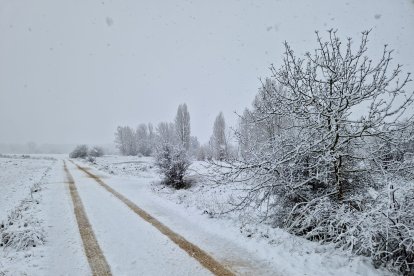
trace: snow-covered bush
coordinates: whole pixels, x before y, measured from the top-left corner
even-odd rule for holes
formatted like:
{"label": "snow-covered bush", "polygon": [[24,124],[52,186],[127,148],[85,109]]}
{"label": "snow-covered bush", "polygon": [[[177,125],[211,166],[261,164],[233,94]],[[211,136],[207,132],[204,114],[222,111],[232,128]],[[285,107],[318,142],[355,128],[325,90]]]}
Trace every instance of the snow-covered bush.
{"label": "snow-covered bush", "polygon": [[155,163],[158,168],[160,173],[164,175],[164,183],[178,189],[184,188],[189,184],[185,182],[184,177],[186,176],[187,170],[191,163],[189,157],[190,153],[189,151],[191,139],[190,132],[190,116],[188,112],[186,104],[183,104],[178,107],[175,123],[162,122],[158,124],[157,128],[155,152]]}
{"label": "snow-covered bush", "polygon": [[324,243],[333,243],[344,249],[350,250],[355,253],[371,257],[376,266],[387,266],[391,269],[408,275],[414,273],[414,212],[414,183],[400,179],[398,186],[389,184],[377,192],[371,191],[373,198],[365,198],[361,195],[356,197],[353,204],[340,204],[328,198],[328,197],[305,204],[296,206],[292,211],[286,222],[286,228],[292,233],[306,237],[307,239],[320,241]]}
{"label": "snow-covered bush", "polygon": [[[252,206],[265,207],[266,215],[276,220],[272,223],[286,228],[292,233],[314,240],[334,243],[344,248],[351,248],[354,252],[370,256],[378,264],[389,264],[402,271],[413,271],[412,252],[412,241],[414,226],[407,206],[412,206],[412,183],[405,186],[405,192],[398,197],[395,189],[404,189],[399,185],[390,186],[390,179],[399,179],[403,182],[411,182],[412,162],[405,158],[403,148],[412,141],[413,120],[404,113],[413,106],[413,91],[406,91],[406,84],[411,81],[408,74],[401,77],[401,66],[397,65],[391,70],[392,51],[385,47],[377,62],[367,56],[368,32],[363,32],[360,44],[355,47],[351,38],[343,43],[334,31],[329,31],[326,42],[317,34],[318,49],[302,57],[297,57],[287,42],[281,68],[271,67],[272,76],[264,81],[251,110],[246,110],[241,117],[240,128],[234,133],[239,143],[239,159],[216,164],[223,169],[221,182],[237,181],[245,184],[246,194],[235,207],[239,209]],[[370,194],[379,194],[374,200]]]}
{"label": "snow-covered bush", "polygon": [[69,157],[72,158],[85,158],[87,157],[89,152],[88,151],[88,147],[85,145],[79,145],[70,153]]}
{"label": "snow-covered bush", "polygon": [[89,150],[89,156],[96,157],[100,157],[104,155],[104,151],[102,147],[95,146]]}
{"label": "snow-covered bush", "polygon": [[161,174],[163,174],[165,178],[164,181],[166,185],[170,185],[176,189],[180,189],[186,187],[186,184],[184,178],[190,163],[187,152],[184,147],[180,144],[174,144],[166,142],[162,142],[156,147],[155,162],[156,166],[158,167]]}

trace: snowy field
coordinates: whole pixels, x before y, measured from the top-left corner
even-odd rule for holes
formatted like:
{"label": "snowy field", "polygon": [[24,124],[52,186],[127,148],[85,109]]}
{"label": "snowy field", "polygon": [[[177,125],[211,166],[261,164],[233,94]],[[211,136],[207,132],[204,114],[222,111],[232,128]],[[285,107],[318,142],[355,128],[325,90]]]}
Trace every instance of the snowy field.
{"label": "snowy field", "polygon": [[2,217],[0,221],[2,225],[0,232],[1,243],[0,252],[0,275],[34,275],[38,276],[51,275],[91,275],[90,270],[83,249],[73,211],[73,206],[68,196],[69,192],[66,185],[64,172],[62,166],[62,155],[50,155],[39,154],[35,155],[2,155],[0,159],[0,182],[2,191],[0,198]]}
{"label": "snowy field", "polygon": [[[195,162],[190,168],[193,185],[190,189],[174,190],[160,184],[159,176],[151,158],[128,157],[122,156],[106,156],[96,159],[95,164],[84,163],[102,171],[101,175],[110,185],[147,210],[153,210],[155,216],[166,224],[175,229],[204,248],[237,267],[239,273],[245,273],[250,276],[253,271],[260,271],[259,275],[272,275],[272,271],[277,271],[282,275],[389,275],[390,273],[383,270],[376,270],[367,258],[353,256],[349,253],[336,249],[331,246],[321,245],[291,235],[280,229],[264,224],[259,224],[260,220],[259,213],[252,210],[241,212],[234,212],[222,215],[216,214],[227,210],[232,207],[227,203],[229,198],[235,198],[242,193],[237,185],[233,184],[222,186],[216,185],[208,180],[208,170],[205,162]],[[245,257],[238,265],[236,260],[241,251]],[[235,252],[231,253],[230,248],[234,248]]]}
{"label": "snowy field", "polygon": [[17,156],[13,158],[9,158],[6,156],[0,156],[0,188],[1,192],[0,205],[0,221],[4,221],[10,212],[15,207],[25,198],[31,195],[31,189],[35,183],[39,183],[46,174],[46,172],[53,162],[53,160],[41,159],[33,159]]}
{"label": "snowy field", "polygon": [[44,218],[43,214],[45,210],[42,205],[43,200],[42,189],[51,169],[56,160],[52,157],[39,156],[32,158],[27,156],[0,155],[0,188],[1,192],[0,201],[0,222],[1,226],[0,231],[1,242],[0,253],[0,274],[11,275],[30,275],[36,272],[45,254],[43,246],[47,239],[44,227]]}

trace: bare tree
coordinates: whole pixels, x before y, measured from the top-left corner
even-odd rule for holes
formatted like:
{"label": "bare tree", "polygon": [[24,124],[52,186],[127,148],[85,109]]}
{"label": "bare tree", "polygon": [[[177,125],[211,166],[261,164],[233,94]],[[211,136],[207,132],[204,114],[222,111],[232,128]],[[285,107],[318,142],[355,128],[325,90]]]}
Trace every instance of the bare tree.
{"label": "bare tree", "polygon": [[[343,200],[349,181],[355,169],[355,162],[366,157],[361,153],[369,137],[375,137],[385,140],[389,140],[390,134],[400,131],[408,125],[400,123],[402,116],[413,101],[413,94],[405,92],[404,88],[409,80],[409,74],[400,78],[401,66],[397,65],[395,69],[389,70],[392,52],[385,45],[381,58],[376,62],[366,56],[368,37],[369,32],[363,32],[360,44],[355,52],[351,47],[352,39],[348,39],[344,46],[334,31],[329,31],[329,38],[327,42],[323,41],[317,32],[318,47],[313,54],[307,53],[304,59],[295,57],[294,52],[287,43],[284,63],[280,69],[272,68],[272,73],[277,82],[287,89],[288,94],[279,93],[282,107],[281,116],[285,110],[292,115],[295,121],[299,123],[297,128],[300,133],[307,132],[306,144],[301,145],[301,151],[308,153],[322,163],[320,167],[324,167],[323,178],[317,179],[331,186],[335,186],[338,199]],[[358,111],[358,116],[352,115]]]}
{"label": "bare tree", "polygon": [[[264,81],[251,110],[247,111],[241,117],[241,128],[235,133],[243,152],[240,159],[227,165],[219,164],[226,169],[222,175],[225,181],[240,181],[245,183],[246,195],[235,208],[243,208],[247,206],[264,206],[267,211],[264,216],[271,214],[275,224],[286,227],[290,232],[312,239],[334,242],[367,255],[381,262],[388,261],[409,271],[413,270],[414,254],[412,232],[414,228],[410,215],[406,213],[410,201],[405,194],[393,195],[397,187],[389,184],[392,179],[407,179],[412,163],[407,161],[399,148],[407,144],[405,134],[413,125],[412,117],[406,111],[413,107],[413,92],[406,89],[410,74],[402,75],[401,64],[392,69],[392,52],[385,46],[379,59],[375,61],[367,57],[367,45],[369,32],[363,32],[358,46],[354,47],[350,38],[343,44],[334,31],[329,31],[327,42],[317,33],[318,48],[312,53],[308,53],[302,58],[296,57],[288,43],[281,68],[271,67],[272,77]],[[382,196],[375,198],[370,197],[370,188]]]}
{"label": "bare tree", "polygon": [[222,112],[221,111],[217,117],[216,117],[213,128],[213,133],[210,139],[210,145],[212,148],[213,154],[215,159],[222,161],[228,158],[228,147],[226,133],[226,126],[224,116]]}
{"label": "bare tree", "polygon": [[144,156],[149,156],[152,152],[151,138],[150,135],[148,127],[146,124],[140,124],[137,129],[136,134],[137,152],[143,155]]}
{"label": "bare tree", "polygon": [[172,123],[164,122],[162,122],[158,124],[157,129],[157,142],[158,144],[162,142],[167,142],[171,144],[175,144],[177,142],[177,138],[176,134],[175,125]]}
{"label": "bare tree", "polygon": [[148,131],[149,148],[151,149],[151,154],[153,153],[156,141],[156,134],[153,126],[152,123],[148,123],[148,127],[147,125]]}
{"label": "bare tree", "polygon": [[190,146],[188,152],[190,156],[198,158],[197,157],[197,156],[199,152],[200,146],[200,142],[199,142],[197,137],[195,136],[191,136],[190,139]]}
{"label": "bare tree", "polygon": [[[307,53],[304,59],[296,58],[293,51],[287,43],[284,62],[280,70],[272,67],[273,79],[265,81],[255,101],[253,111],[245,115],[244,124],[251,124],[256,132],[254,143],[256,147],[250,149],[252,158],[246,159],[240,168],[258,175],[263,175],[263,188],[274,188],[278,186],[286,193],[292,193],[297,200],[306,202],[312,199],[306,194],[309,187],[323,189],[322,196],[336,195],[338,200],[342,201],[347,190],[352,189],[358,174],[373,169],[369,164],[361,165],[361,160],[367,160],[376,152],[366,152],[366,148],[374,138],[378,141],[388,141],[392,143],[392,134],[401,131],[409,125],[401,118],[413,101],[413,94],[405,91],[404,87],[409,80],[409,74],[402,79],[398,78],[401,68],[399,64],[392,72],[388,70],[391,59],[391,52],[385,47],[382,57],[375,63],[365,56],[368,32],[363,33],[361,42],[355,54],[351,46],[352,39],[348,39],[344,49],[335,32],[329,31],[329,41],[324,43],[317,33],[319,46],[313,55]],[[246,137],[239,132],[238,139]],[[359,117],[353,114],[358,110]]]}
{"label": "bare tree", "polygon": [[118,126],[117,130],[115,134],[115,142],[122,155],[137,155],[137,149],[136,134],[130,127],[126,126],[124,127]]}
{"label": "bare tree", "polygon": [[187,108],[187,106],[185,103],[179,105],[175,119],[175,126],[177,133],[177,135],[179,140],[182,144],[184,148],[188,151],[190,147],[190,136],[191,132],[190,123],[190,115]]}

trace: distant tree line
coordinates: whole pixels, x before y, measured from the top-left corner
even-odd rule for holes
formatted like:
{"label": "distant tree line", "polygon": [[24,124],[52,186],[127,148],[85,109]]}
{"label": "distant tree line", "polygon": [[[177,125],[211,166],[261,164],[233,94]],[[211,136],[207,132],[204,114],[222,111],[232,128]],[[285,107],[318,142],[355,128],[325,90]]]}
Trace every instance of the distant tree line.
{"label": "distant tree line", "polygon": [[121,154],[124,155],[134,156],[138,155],[155,157],[157,165],[165,176],[165,183],[177,188],[183,188],[186,184],[184,180],[185,173],[192,160],[215,160],[222,161],[228,159],[235,150],[230,145],[225,120],[222,112],[219,113],[215,120],[211,137],[208,143],[204,145],[200,145],[197,137],[191,135],[191,116],[185,103],[178,106],[177,112],[173,122],[161,122],[154,128],[152,124],[140,124],[135,130],[129,126],[118,126],[115,135],[115,144]]}
{"label": "distant tree line", "polygon": [[190,115],[186,104],[183,104],[178,107],[176,116],[173,122],[161,122],[154,129],[153,123],[143,124],[139,124],[136,129],[129,126],[118,126],[115,135],[115,144],[121,155],[134,156],[138,155],[145,156],[154,156],[156,148],[160,140],[160,136],[164,140],[172,141],[174,140],[179,141],[190,157],[197,160],[225,160],[236,154],[237,150],[229,143],[229,131],[226,125],[223,113],[221,111],[216,118],[213,127],[211,138],[207,144],[201,145],[197,137],[191,135]]}

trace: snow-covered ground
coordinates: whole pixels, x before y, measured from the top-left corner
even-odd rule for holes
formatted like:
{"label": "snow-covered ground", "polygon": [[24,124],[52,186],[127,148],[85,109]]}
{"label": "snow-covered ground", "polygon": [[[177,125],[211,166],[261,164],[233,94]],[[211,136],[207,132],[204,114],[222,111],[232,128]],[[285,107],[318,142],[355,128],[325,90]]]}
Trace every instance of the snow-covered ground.
{"label": "snow-covered ground", "polygon": [[1,193],[0,208],[0,221],[5,220],[10,211],[16,206],[26,197],[30,195],[31,190],[30,189],[33,185],[41,180],[48,168],[53,162],[52,160],[40,159],[30,159],[20,156],[16,156],[13,158],[7,158],[7,156],[0,157],[0,189]]}
{"label": "snow-covered ground", "polygon": [[42,187],[55,161],[50,158],[39,158],[34,159],[27,156],[6,156],[2,155],[0,159],[0,189],[1,193],[0,202],[0,245],[0,273],[19,275],[28,275],[36,271],[45,255],[45,251],[43,247],[39,246],[45,241],[43,219],[41,214],[44,208],[40,206],[43,196],[41,195]]}
{"label": "snow-covered ground", "polygon": [[[58,155],[52,155],[16,156],[9,155],[0,158],[0,179],[1,191],[0,198],[2,221],[5,228],[0,229],[0,236],[7,231],[16,233],[22,237],[32,236],[34,243],[26,246],[14,242],[7,247],[0,246],[0,275],[89,275],[90,271],[82,246],[73,211],[73,206],[69,200],[62,163],[56,159],[62,157]],[[12,220],[10,220],[10,214],[15,214]],[[11,221],[13,225],[9,225]]]}
{"label": "snow-covered ground", "polygon": [[[190,242],[197,245],[215,259],[239,275],[390,275],[387,271],[375,269],[366,258],[354,256],[330,246],[320,245],[291,235],[280,229],[259,223],[254,211],[230,213],[223,215],[213,215],[212,211],[224,210],[229,196],[241,193],[232,186],[224,187],[211,184],[198,172],[207,173],[202,163],[196,162],[191,168],[193,185],[190,189],[177,191],[164,187],[151,158],[106,156],[96,159],[95,165],[85,161],[74,160],[78,164],[88,168],[111,187]],[[20,158],[0,158],[0,166],[6,170],[0,171],[0,179],[8,181],[9,185],[19,187],[14,189],[15,200],[5,203],[8,198],[1,196],[2,206],[11,210],[24,203],[20,225],[27,221],[32,228],[44,236],[44,241],[26,249],[0,248],[0,274],[11,275],[87,275],[91,274],[76,221],[62,160],[24,159]],[[68,169],[74,180],[96,238],[114,275],[181,275],[210,275],[207,270],[151,225],[140,218],[120,201],[71,163],[66,161]],[[30,189],[35,185],[40,189],[30,197]],[[28,197],[33,200],[24,201]],[[53,156],[58,159],[63,157]]]}
{"label": "snow-covered ground", "polygon": [[369,259],[353,256],[348,252],[341,251],[330,246],[322,245],[293,236],[280,229],[259,223],[259,218],[255,211],[229,213],[225,215],[215,215],[211,213],[222,211],[229,207],[227,201],[232,196],[238,196],[240,192],[235,185],[218,186],[210,182],[202,175],[207,175],[208,171],[202,162],[195,162],[190,169],[193,185],[190,189],[177,191],[160,185],[160,178],[150,158],[111,156],[105,156],[96,160],[96,164],[85,163],[103,171],[100,174],[109,185],[149,212],[161,221],[188,239],[206,250],[220,261],[228,264],[239,273],[262,275],[385,275],[391,273],[373,268]]}

